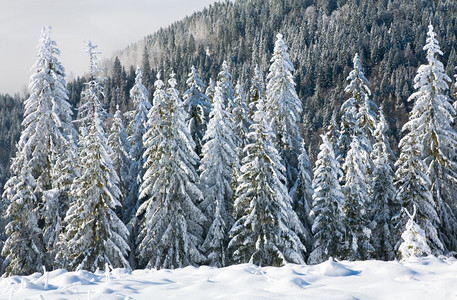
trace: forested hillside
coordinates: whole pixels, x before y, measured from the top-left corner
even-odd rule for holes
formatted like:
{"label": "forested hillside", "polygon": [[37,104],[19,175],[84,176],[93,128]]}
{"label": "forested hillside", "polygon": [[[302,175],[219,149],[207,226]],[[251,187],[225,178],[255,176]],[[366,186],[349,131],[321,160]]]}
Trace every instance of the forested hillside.
{"label": "forested hillside", "polygon": [[[345,80],[352,66],[352,58],[355,53],[359,53],[376,104],[384,103],[387,118],[391,128],[392,144],[395,150],[400,136],[399,131],[412,105],[406,101],[412,90],[412,81],[415,71],[426,55],[422,50],[427,26],[430,21],[434,24],[444,53],[442,59],[448,75],[452,77],[457,61],[457,4],[454,0],[432,1],[415,0],[411,1],[389,0],[362,1],[356,0],[241,0],[237,1],[217,3],[174,24],[148,36],[118,53],[119,60],[112,58],[103,63],[110,79],[105,84],[105,102],[110,113],[114,113],[117,103],[124,112],[133,105],[129,101],[129,90],[134,85],[135,67],[139,63],[144,69],[144,84],[151,92],[158,69],[168,73],[172,70],[177,74],[178,88],[183,89],[192,65],[196,67],[207,86],[210,78],[215,80],[223,60],[228,60],[235,82],[239,79],[244,87],[249,87],[254,67],[257,63],[264,75],[267,71],[275,34],[281,32],[289,46],[291,58],[296,70],[295,75],[298,94],[303,103],[304,123],[302,131],[311,159],[315,159],[318,149],[320,129],[328,123],[334,110],[338,113],[344,98]],[[71,104],[77,107],[85,78],[79,78],[68,83]],[[16,133],[11,133],[1,123],[2,138],[10,141],[18,138],[18,127],[12,126]],[[0,170],[7,169],[9,150],[9,146],[1,150]],[[7,115],[12,112],[2,105],[1,118],[13,122],[19,121]],[[0,174],[0,183],[5,183],[5,171]]]}

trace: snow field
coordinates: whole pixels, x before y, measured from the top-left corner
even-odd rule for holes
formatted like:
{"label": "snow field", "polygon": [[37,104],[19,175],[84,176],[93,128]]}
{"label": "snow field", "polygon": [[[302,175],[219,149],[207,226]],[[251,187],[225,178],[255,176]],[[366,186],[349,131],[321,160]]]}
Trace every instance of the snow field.
{"label": "snow field", "polygon": [[455,283],[457,276],[457,259],[442,259],[430,256],[425,258],[411,260],[407,263],[376,261],[347,261],[337,262],[330,260],[317,265],[304,265],[288,264],[281,268],[269,267],[260,267],[250,264],[235,265],[223,268],[201,267],[189,267],[172,270],[137,270],[130,272],[125,269],[114,269],[108,275],[103,271],[90,272],[84,271],[68,272],[64,270],[55,270],[44,274],[38,273],[28,276],[13,276],[0,279],[0,299],[181,299],[348,299],[457,299],[457,287]]}

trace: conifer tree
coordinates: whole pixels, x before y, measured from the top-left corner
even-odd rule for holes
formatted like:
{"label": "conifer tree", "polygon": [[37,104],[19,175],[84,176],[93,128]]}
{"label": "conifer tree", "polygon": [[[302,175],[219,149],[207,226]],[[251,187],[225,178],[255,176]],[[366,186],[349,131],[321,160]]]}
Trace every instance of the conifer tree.
{"label": "conifer tree", "polygon": [[304,245],[311,249],[312,245],[312,238],[311,229],[313,222],[313,218],[310,214],[311,212],[313,192],[312,182],[313,178],[313,173],[304,142],[301,147],[301,153],[298,159],[298,175],[296,181],[290,190],[289,194],[292,200],[292,207],[297,214],[301,222],[304,226],[306,240],[302,240]]}
{"label": "conifer tree", "polygon": [[376,251],[375,257],[378,259],[389,260],[393,260],[395,257],[394,247],[396,243],[395,239],[394,230],[391,220],[393,216],[398,213],[393,209],[398,209],[394,204],[396,192],[393,182],[394,180],[394,173],[393,169],[395,161],[395,155],[390,147],[389,141],[386,135],[388,131],[388,125],[381,108],[380,110],[379,119],[374,135],[376,142],[373,146],[373,151],[371,155],[375,166],[372,185],[373,199],[370,208],[370,217],[373,221],[372,228],[372,244]]}
{"label": "conifer tree", "polygon": [[439,216],[440,224],[438,228],[439,237],[447,250],[457,250],[457,219],[452,210],[455,205],[455,195],[451,194],[457,183],[457,163],[453,155],[457,146],[457,133],[452,127],[452,120],[455,115],[455,111],[451,104],[451,100],[446,94],[451,79],[445,74],[443,64],[439,61],[438,56],[443,54],[440,48],[431,24],[428,27],[426,44],[423,49],[427,52],[427,64],[420,66],[414,79],[414,87],[416,91],[409,97],[408,101],[414,101],[414,106],[411,112],[409,122],[411,129],[416,131],[417,139],[423,143],[422,153],[427,169],[427,174],[431,182],[430,188]]}
{"label": "conifer tree", "polygon": [[206,89],[205,94],[209,100],[210,103],[213,104],[214,104],[214,97],[216,85],[213,80],[214,79],[210,78],[208,85]]}
{"label": "conifer tree", "polygon": [[238,160],[232,127],[230,114],[225,109],[223,101],[222,91],[220,87],[216,87],[213,109],[211,113],[208,128],[205,134],[200,169],[200,182],[205,199],[201,206],[206,216],[211,223],[205,240],[202,246],[203,251],[208,257],[210,266],[223,267],[229,264],[229,256],[227,252],[228,240],[228,232],[233,224],[233,220],[231,214],[233,210],[232,206],[233,192],[232,188],[233,178],[233,169]]}
{"label": "conifer tree", "polygon": [[75,172],[72,166],[62,167],[62,163],[66,157],[71,157],[76,146],[73,139],[76,135],[75,131],[71,124],[71,108],[68,102],[68,91],[65,86],[65,71],[58,59],[60,52],[56,46],[56,42],[51,39],[51,26],[43,28],[38,47],[38,58],[33,67],[34,73],[30,79],[30,95],[25,102],[24,118],[22,124],[23,129],[17,147],[17,153],[11,167],[11,177],[5,186],[5,191],[3,195],[9,205],[5,217],[9,223],[6,228],[8,238],[3,249],[3,254],[6,258],[6,274],[28,274],[40,270],[42,265],[53,266],[56,237],[61,229],[61,219],[68,204],[66,189]]}
{"label": "conifer tree", "polygon": [[148,99],[148,91],[143,83],[142,69],[137,65],[136,73],[135,84],[130,91],[130,96],[131,100],[135,106],[134,110],[129,112],[128,116],[130,120],[127,130],[129,135],[129,142],[131,146],[129,155],[131,162],[128,178],[129,178],[129,184],[127,197],[124,203],[124,208],[123,219],[124,223],[129,223],[134,218],[140,204],[139,201],[139,188],[143,180],[144,173],[145,171],[143,167],[145,160],[143,156],[145,149],[143,141],[143,137],[146,133],[148,129],[147,120],[148,122],[148,113],[151,107],[151,104]]}
{"label": "conifer tree", "polygon": [[218,73],[218,77],[216,85],[220,87],[221,88],[225,106],[227,111],[232,114],[235,106],[234,101],[234,92],[232,80],[232,76],[229,70],[228,62],[224,60],[221,67],[221,71]]}
{"label": "conifer tree", "polygon": [[313,239],[314,239],[311,253],[308,259],[308,263],[313,264],[317,264],[327,260],[331,257],[340,257],[341,253],[341,245],[345,233],[343,208],[345,204],[345,198],[340,185],[339,179],[342,175],[341,167],[334,154],[333,148],[328,138],[328,135],[321,135],[323,141],[320,147],[320,151],[318,155],[314,171],[313,188],[314,190],[312,208],[312,213],[314,220],[312,227]]}
{"label": "conifer tree", "polygon": [[[356,52],[353,61],[353,69],[347,78],[349,82],[344,91],[351,97],[342,104],[343,114],[341,120],[340,132],[338,141],[339,155],[339,159],[343,162],[350,147],[352,135],[362,135],[363,137],[360,141],[363,148],[369,153],[372,151],[372,145],[374,141],[373,133],[375,129],[376,121],[376,113],[373,111],[378,108],[369,98],[371,92],[368,86],[369,82],[364,75],[359,56]],[[373,167],[371,160],[369,162],[368,171],[370,174]],[[359,128],[358,132],[353,131],[355,128]]]}
{"label": "conifer tree", "polygon": [[248,105],[249,111],[249,116],[250,120],[253,120],[256,107],[257,103],[260,98],[264,99],[264,93],[265,91],[263,77],[259,67],[256,64],[254,71],[254,78],[253,76],[251,87],[249,91],[249,101]]}
{"label": "conifer tree", "polygon": [[237,82],[235,89],[234,108],[232,112],[233,126],[233,130],[236,137],[237,145],[240,150],[240,160],[242,157],[242,151],[247,144],[248,140],[247,136],[249,132],[249,126],[253,123],[249,118],[249,109],[246,102],[246,96],[240,83],[241,82]]}
{"label": "conifer tree", "polygon": [[119,188],[121,192],[120,199],[119,199],[122,204],[126,198],[129,184],[129,170],[131,161],[129,155],[131,148],[126,130],[123,124],[122,115],[117,104],[117,109],[113,118],[110,130],[110,134],[108,137],[108,144],[112,151],[110,155],[111,160],[113,164],[113,167],[117,174],[119,179]]}
{"label": "conifer tree", "polygon": [[297,125],[300,121],[300,116],[302,112],[302,104],[295,90],[295,84],[292,73],[295,71],[290,59],[288,52],[288,48],[283,39],[282,34],[277,34],[274,50],[267,78],[266,97],[266,106],[265,104],[266,117],[272,130],[275,135],[274,140],[275,146],[282,158],[285,169],[286,183],[287,187],[291,188],[297,179],[298,173],[297,167],[302,141]]}
{"label": "conifer tree", "polygon": [[82,133],[80,137],[80,175],[74,180],[71,192],[74,199],[70,206],[65,219],[67,223],[66,229],[59,243],[59,249],[58,258],[62,266],[72,270],[80,268],[94,272],[97,268],[104,268],[106,263],[114,267],[120,267],[129,268],[129,264],[126,259],[129,249],[127,242],[129,232],[115,212],[121,205],[120,200],[119,179],[113,165],[110,155],[112,151],[108,144],[108,140],[104,131],[103,120],[106,114],[102,106],[103,89],[102,82],[103,78],[96,76],[102,71],[98,64],[98,56],[100,52],[95,51],[96,46],[89,42],[86,47],[90,60],[90,77],[82,94],[83,104],[80,108],[83,118]]}
{"label": "conifer tree", "polygon": [[363,260],[371,258],[374,249],[370,242],[371,230],[368,228],[367,209],[370,203],[370,197],[368,193],[369,189],[367,179],[367,161],[368,155],[361,145],[360,136],[352,136],[352,141],[343,166],[343,171],[344,175],[343,180],[344,184],[342,188],[346,198],[346,203],[344,210],[346,216],[344,223],[346,228],[345,241],[345,249],[342,254],[345,259],[354,260]]}
{"label": "conifer tree", "polygon": [[178,268],[202,262],[205,258],[200,252],[198,248],[202,241],[203,227],[206,218],[197,206],[202,198],[202,194],[197,185],[198,177],[194,166],[200,161],[195,152],[195,145],[185,123],[186,116],[182,102],[175,87],[176,81],[173,73],[168,82],[170,87],[166,93],[163,89],[164,84],[158,75],[155,86],[153,105],[148,115],[148,123],[149,129],[144,137],[146,162],[144,166],[146,170],[143,183],[140,188],[140,198],[145,199],[144,203],[140,206],[137,215],[139,219],[140,232],[137,238],[137,258],[141,267],[156,268]]}
{"label": "conifer tree", "polygon": [[236,198],[234,204],[238,217],[230,232],[231,239],[228,247],[233,251],[233,258],[236,263],[244,263],[249,262],[259,265],[280,266],[288,262],[297,263],[303,263],[306,249],[300,241],[300,236],[305,235],[304,230],[296,214],[291,207],[291,200],[284,183],[285,179],[282,173],[285,169],[281,162],[281,158],[273,143],[273,137],[270,127],[266,121],[263,102],[259,101],[251,131],[248,136],[253,141],[245,148],[246,156],[243,160],[239,185],[236,191]]}
{"label": "conifer tree", "polygon": [[209,113],[211,109],[211,105],[208,98],[205,94],[205,86],[200,78],[199,74],[194,66],[192,66],[191,71],[188,76],[186,83],[188,85],[189,89],[185,91],[183,95],[184,107],[188,115],[187,124],[192,137],[196,145],[195,151],[200,157],[202,144],[202,140],[205,133],[208,120]]}
{"label": "conifer tree", "polygon": [[403,240],[399,248],[399,254],[402,261],[407,261],[414,257],[426,256],[431,254],[431,250],[427,243],[426,237],[424,231],[414,220],[416,213],[416,207],[417,206],[413,205],[414,210],[412,215],[405,209],[404,209],[409,218],[408,222],[406,224],[406,229],[401,236]]}
{"label": "conifer tree", "polygon": [[405,224],[406,217],[402,208],[410,210],[415,206],[417,207],[417,222],[420,227],[425,230],[428,245],[431,249],[433,254],[441,254],[444,249],[443,245],[438,236],[437,229],[439,222],[439,218],[430,188],[431,183],[426,171],[426,165],[421,158],[423,145],[418,140],[416,128],[419,124],[416,122],[407,122],[401,130],[408,133],[400,140],[399,146],[400,150],[400,156],[395,164],[396,169],[395,176],[395,184],[397,191],[395,203],[398,213],[394,216],[393,220],[396,230],[394,239],[398,241],[395,246],[395,250],[399,248],[401,231]]}

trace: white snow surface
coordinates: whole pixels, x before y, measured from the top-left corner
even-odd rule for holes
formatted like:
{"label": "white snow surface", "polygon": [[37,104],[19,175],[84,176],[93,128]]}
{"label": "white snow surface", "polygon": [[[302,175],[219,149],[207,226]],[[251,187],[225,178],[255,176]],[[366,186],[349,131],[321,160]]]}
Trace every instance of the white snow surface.
{"label": "white snow surface", "polygon": [[355,299],[457,299],[457,286],[455,282],[457,275],[457,259],[451,258],[443,259],[429,256],[424,258],[415,258],[405,263],[376,261],[345,261],[337,262],[332,260],[316,265],[303,265],[289,264],[283,267],[260,267],[250,264],[235,265],[223,268],[203,267],[189,267],[172,270],[137,270],[130,272],[124,269],[113,269],[108,276],[102,270],[94,273],[85,271],[69,272],[65,270],[55,270],[44,274],[38,273],[28,276],[13,276],[0,279],[0,299],[184,299]]}

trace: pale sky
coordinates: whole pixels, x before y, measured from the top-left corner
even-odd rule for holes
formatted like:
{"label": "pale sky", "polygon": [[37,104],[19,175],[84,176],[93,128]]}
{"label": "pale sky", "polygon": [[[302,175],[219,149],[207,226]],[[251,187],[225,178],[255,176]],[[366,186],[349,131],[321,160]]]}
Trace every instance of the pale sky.
{"label": "pale sky", "polygon": [[28,85],[32,67],[36,59],[38,41],[40,37],[41,28],[46,25],[53,26],[52,36],[61,52],[60,60],[65,68],[68,77],[81,75],[87,70],[88,60],[83,48],[85,41],[91,41],[98,46],[98,50],[102,52],[102,59],[111,57],[116,50],[121,50],[130,44],[137,41],[163,27],[168,25],[208,6],[216,0],[0,0],[0,94],[6,93],[13,94],[17,92],[23,93]]}

